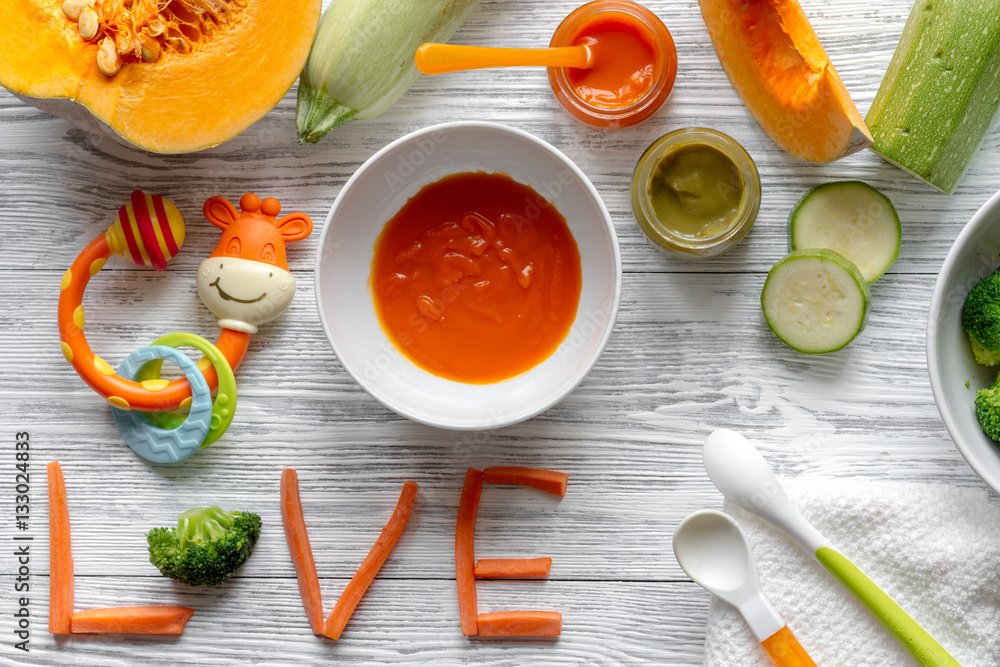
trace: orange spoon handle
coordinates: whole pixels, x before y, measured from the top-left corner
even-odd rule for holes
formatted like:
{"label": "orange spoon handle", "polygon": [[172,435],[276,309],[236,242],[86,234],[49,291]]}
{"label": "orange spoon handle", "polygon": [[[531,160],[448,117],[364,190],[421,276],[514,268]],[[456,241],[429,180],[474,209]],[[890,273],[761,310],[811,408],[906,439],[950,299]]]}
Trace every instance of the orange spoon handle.
{"label": "orange spoon handle", "polygon": [[813,661],[798,642],[787,626],[785,626],[760,643],[778,667],[816,667]]}
{"label": "orange spoon handle", "polygon": [[591,50],[585,46],[527,49],[481,47],[433,43],[425,43],[418,48],[415,58],[417,67],[422,73],[430,75],[464,70],[501,67],[530,66],[589,68],[593,66]]}

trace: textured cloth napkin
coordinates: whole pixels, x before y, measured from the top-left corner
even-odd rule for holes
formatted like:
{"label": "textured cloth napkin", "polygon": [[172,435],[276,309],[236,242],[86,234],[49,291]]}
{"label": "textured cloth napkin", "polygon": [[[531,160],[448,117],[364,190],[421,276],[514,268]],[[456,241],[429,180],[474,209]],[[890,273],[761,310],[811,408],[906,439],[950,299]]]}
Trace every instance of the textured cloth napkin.
{"label": "textured cloth napkin", "polygon": [[[947,649],[965,667],[995,667],[1000,665],[1000,507],[985,489],[954,488],[943,485],[804,476],[781,481],[794,505],[822,533]],[[805,551],[769,524],[727,501],[725,511],[739,520],[751,543],[763,590],[818,667],[890,667],[916,664],[887,631]],[[709,613],[704,666],[709,667],[774,667],[734,608],[714,598]]]}

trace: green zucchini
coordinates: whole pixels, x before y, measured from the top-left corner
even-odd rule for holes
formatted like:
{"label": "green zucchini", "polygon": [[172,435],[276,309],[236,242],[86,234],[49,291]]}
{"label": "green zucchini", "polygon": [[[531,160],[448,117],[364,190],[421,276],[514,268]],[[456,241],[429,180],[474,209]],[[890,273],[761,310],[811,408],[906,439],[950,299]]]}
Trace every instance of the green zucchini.
{"label": "green zucchini", "polygon": [[807,249],[794,251],[781,260],[770,270],[761,293],[761,304],[766,323],[775,335],[793,350],[808,354],[821,354],[839,350],[852,341],[865,325],[870,301],[870,291],[868,285],[855,265],[838,253],[827,249]]}
{"label": "green zucchini", "polygon": [[873,150],[887,160],[945,193],[953,192],[990,128],[1000,106],[1000,0],[917,0],[906,23],[901,40],[866,119],[874,140]]}
{"label": "green zucchini", "polygon": [[447,42],[480,0],[335,0],[324,13],[298,87],[296,121],[299,141],[315,143],[333,129],[349,121],[372,118],[384,112],[402,96],[416,80],[419,74],[414,61],[417,48],[424,42]]}
{"label": "green zucchini", "polygon": [[885,195],[866,183],[859,181],[842,181],[822,184],[809,191],[794,208],[790,216],[789,234],[791,250],[814,248],[826,248],[837,252],[855,264],[869,284],[880,278],[898,257],[901,240],[901,224],[893,204]]}

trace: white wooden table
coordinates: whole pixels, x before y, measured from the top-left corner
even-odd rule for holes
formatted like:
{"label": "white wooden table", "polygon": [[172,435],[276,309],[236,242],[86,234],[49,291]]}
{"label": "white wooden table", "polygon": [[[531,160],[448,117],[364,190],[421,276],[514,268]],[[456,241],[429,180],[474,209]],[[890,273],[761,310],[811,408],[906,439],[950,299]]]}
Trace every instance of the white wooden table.
{"label": "white wooden table", "polygon": [[[935,276],[951,242],[975,210],[1000,186],[1000,134],[994,130],[954,196],[941,195],[866,152],[825,167],[797,161],[779,150],[748,115],[718,62],[694,0],[649,0],[677,41],[680,63],[676,87],[660,115],[640,128],[607,137],[574,125],[552,100],[544,71],[525,69],[457,74],[423,79],[385,116],[339,129],[318,145],[297,145],[294,134],[294,90],[262,121],[221,147],[190,155],[157,156],[90,136],[3,93],[0,102],[0,503],[0,664],[168,665],[202,663],[305,664],[620,664],[693,665],[701,662],[709,596],[680,573],[669,542],[677,522],[693,510],[722,504],[700,464],[700,445],[711,428],[729,426],[758,441],[780,474],[816,473],[982,485],[952,446],[931,398],[924,355],[925,319]],[[344,182],[375,150],[408,131],[448,119],[495,120],[534,133],[570,155],[597,185],[616,223],[625,271],[620,315],[609,345],[590,377],[560,405],[518,426],[476,434],[444,432],[406,421],[376,403],[347,376],[323,335],[314,306],[313,263],[318,233],[288,251],[300,291],[286,315],[257,334],[238,373],[241,406],[224,439],[179,466],[149,466],[124,447],[104,402],[73,373],[60,354],[55,315],[60,278],[81,248],[103,229],[134,186],[172,198],[188,218],[188,240],[164,275],[115,261],[91,284],[87,309],[89,342],[112,365],[164,333],[183,330],[214,337],[218,327],[195,293],[193,270],[219,237],[199,213],[203,200],[217,193],[235,200],[246,191],[280,198],[286,210],[304,210],[320,225]],[[791,206],[811,185],[842,178],[864,178],[892,198],[904,224],[900,259],[874,287],[870,325],[847,350],[813,359],[795,354],[769,334],[757,300],[767,269],[786,252],[786,218]],[[690,264],[661,257],[646,245],[632,217],[627,195],[630,173],[643,148],[664,132],[687,126],[708,126],[735,136],[756,160],[762,177],[763,203],[756,226],[741,245],[716,260]],[[484,641],[460,636],[454,579],[453,539],[457,502],[466,466],[523,465],[566,470],[572,480],[564,500],[513,487],[485,489],[478,528],[477,556],[552,556],[554,561],[549,581],[479,583],[480,609],[556,609],[565,616],[559,641]],[[198,610],[179,640],[85,636],[56,641],[47,633],[48,563],[44,464],[55,458],[64,466],[73,528],[77,609],[134,604],[185,604]],[[327,611],[364,557],[409,477],[422,488],[411,523],[338,643],[315,638],[306,623],[280,522],[277,485],[283,467],[296,467]],[[264,518],[264,531],[253,557],[234,580],[215,590],[193,590],[164,579],[147,561],[144,532],[201,503],[254,510]],[[863,114],[870,106],[911,7],[911,0],[804,0],[805,9]],[[463,44],[544,45],[557,24],[578,3],[484,0],[455,39]],[[31,546],[31,653],[13,649],[14,435],[31,432]]]}

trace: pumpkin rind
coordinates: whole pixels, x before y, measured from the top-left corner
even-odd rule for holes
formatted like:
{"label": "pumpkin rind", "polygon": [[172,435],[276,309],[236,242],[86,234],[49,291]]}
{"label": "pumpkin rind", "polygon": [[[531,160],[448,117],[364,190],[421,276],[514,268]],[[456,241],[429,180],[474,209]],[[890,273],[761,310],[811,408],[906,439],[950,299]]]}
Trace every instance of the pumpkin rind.
{"label": "pumpkin rind", "polygon": [[[75,122],[82,120],[76,102],[84,106],[97,120],[126,141],[151,151],[169,153],[193,151],[220,144],[243,131],[277,104],[297,78],[307,58],[320,15],[321,0],[261,0],[240,2],[227,13],[227,20],[195,44],[190,54],[165,49],[156,62],[127,60],[113,78],[103,75],[96,65],[97,44],[82,40],[76,25],[64,15],[59,0],[5,0],[0,3],[0,24],[5,26],[5,38],[0,43],[0,83],[30,103]],[[82,122],[92,130],[93,122]]]}
{"label": "pumpkin rind", "polygon": [[702,14],[724,69],[752,115],[777,144],[794,157],[824,164],[871,146],[872,138],[860,114],[797,1],[793,0],[699,0]]}

